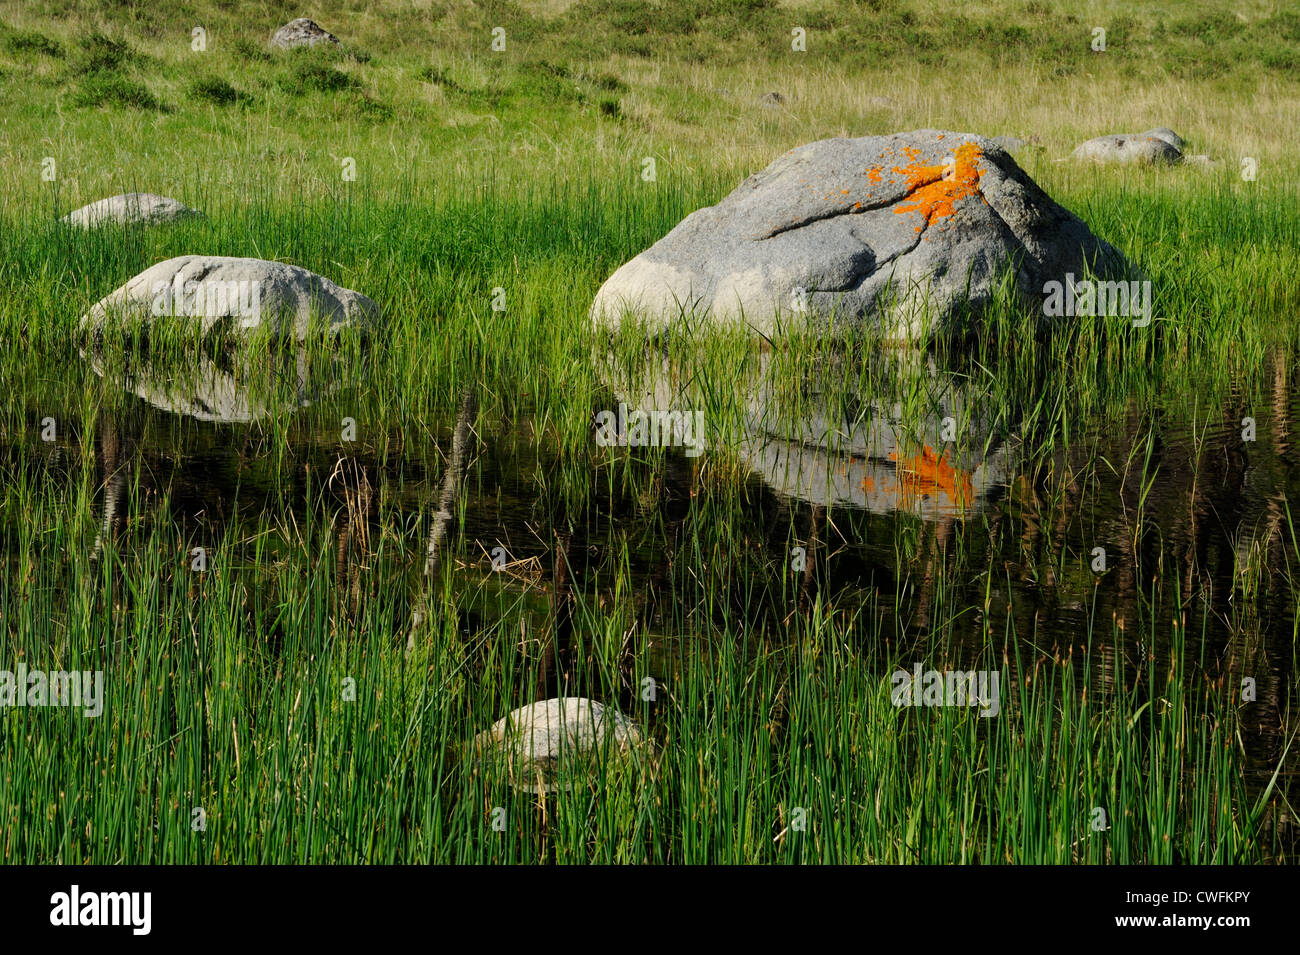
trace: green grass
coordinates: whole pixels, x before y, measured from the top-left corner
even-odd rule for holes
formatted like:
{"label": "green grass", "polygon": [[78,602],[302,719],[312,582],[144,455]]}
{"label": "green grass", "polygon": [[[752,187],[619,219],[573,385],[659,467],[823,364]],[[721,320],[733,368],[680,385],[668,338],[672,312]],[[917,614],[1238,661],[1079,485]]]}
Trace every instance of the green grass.
{"label": "green grass", "polygon": [[[214,570],[202,575],[175,571],[185,558],[171,527],[142,538],[133,554],[111,551],[101,568],[68,565],[57,572],[81,578],[65,620],[38,596],[57,587],[48,562],[35,569],[27,600],[3,608],[33,640],[56,642],[71,632],[94,634],[113,659],[104,718],[88,720],[61,712],[8,714],[27,723],[34,739],[6,733],[7,860],[210,862],[811,862],[1252,862],[1268,844],[1241,783],[1232,707],[1220,692],[1185,685],[1182,653],[1115,676],[1116,686],[1105,697],[1081,697],[1080,660],[1002,659],[1020,634],[991,633],[985,663],[1019,685],[1004,695],[1005,716],[984,721],[968,709],[895,709],[883,674],[900,662],[864,612],[840,621],[814,607],[807,622],[777,641],[725,637],[707,648],[685,639],[662,657],[654,736],[661,753],[545,806],[471,770],[461,745],[466,725],[484,725],[530,687],[536,674],[516,650],[515,601],[497,596],[501,622],[470,638],[445,624],[409,659],[396,644],[408,609],[380,594],[344,632],[336,628],[331,567],[317,558],[331,543],[320,529],[304,528],[301,544],[276,554],[273,528],[251,526],[230,531],[213,549]],[[586,605],[579,612],[593,685],[612,695],[623,689],[614,653],[622,636]],[[267,568],[295,582],[291,596],[268,586],[241,594],[240,578]],[[187,636],[168,641],[138,639],[161,615]],[[111,614],[94,594],[120,573],[127,581]],[[61,663],[69,667],[103,665],[73,649]],[[640,647],[627,664],[634,680],[650,662]],[[506,809],[506,831],[490,827],[495,807]],[[196,807],[206,811],[206,831],[192,829]],[[1105,810],[1109,828],[1092,830],[1097,807]],[[343,700],[347,678],[357,681],[356,702]],[[76,775],[66,775],[69,751],[78,753]],[[1092,639],[1107,646],[1123,640],[1113,632]]]}
{"label": "green grass", "polygon": [[192,99],[209,102],[215,105],[224,106],[232,105],[247,101],[251,98],[223,79],[217,78],[196,79],[190,86],[190,95]]}
{"label": "green grass", "polygon": [[95,72],[82,78],[72,99],[74,105],[84,107],[106,106],[152,110],[161,109],[161,104],[145,86],[116,73]]}
{"label": "green grass", "polygon": [[[58,3],[48,16],[0,2],[0,108],[15,119],[0,130],[0,412],[0,665],[105,670],[108,701],[98,720],[61,710],[0,710],[0,859],[6,862],[724,862],[1249,863],[1294,861],[1298,540],[1289,502],[1300,486],[1294,448],[1300,189],[1286,172],[1298,90],[1286,64],[1295,17],[1261,7],[1226,19],[1212,6],[995,4],[986,15],[906,2],[641,4],[612,1],[354,13],[328,1],[314,15],[344,49],[272,53],[264,41],[293,11],[199,5],[209,50],[191,51],[192,17],[154,7]],[[918,354],[794,333],[772,344],[687,329],[663,342],[683,405],[705,411],[707,454],[595,446],[592,415],[619,400],[591,361],[606,350],[585,318],[592,295],[612,270],[786,149],[812,139],[927,126],[1041,135],[1045,148],[1016,154],[1035,180],[1151,275],[1157,300],[1150,329],[1104,320],[1048,331],[1006,294],[964,333]],[[200,356],[225,363],[225,349],[170,328],[105,349],[106,380],[88,370],[77,319],[98,299],[156,261],[191,252],[284,259],[371,296],[385,315],[376,337],[306,348],[314,401],[245,426],[207,424],[152,409],[114,384],[128,371],[181,382]],[[954,521],[783,500],[747,468],[739,448],[749,398],[768,394],[769,426],[827,411],[860,425],[874,400],[892,408],[919,443],[953,392],[965,401],[955,458],[1005,454],[1011,481],[997,502]],[[646,726],[652,746],[561,797],[525,797],[473,758],[465,743],[500,716],[561,687],[616,705]],[[1166,124],[1225,162],[1219,172],[1103,170],[1055,162],[1085,135]],[[998,670],[1003,711],[894,707],[889,674],[914,666]],[[91,199],[136,189],[171,195],[207,215],[171,227],[70,232],[54,219]],[[437,575],[425,579],[424,553],[465,390],[478,400],[472,453]],[[271,404],[293,402],[295,355],[261,339],[230,357],[230,373]],[[614,342],[612,380],[633,384],[647,371],[644,343],[632,332]],[[503,545],[517,573],[493,573],[488,554]],[[793,24],[809,29],[807,56],[788,51]],[[1089,29],[1107,24],[1108,52],[1088,50]],[[118,497],[118,518],[103,535],[106,487]],[[1237,175],[1242,155],[1261,161],[1256,182]],[[494,25],[507,27],[507,52],[489,50]],[[1258,421],[1258,442],[1239,439],[1245,416]],[[809,570],[791,570],[793,547],[806,548]],[[192,548],[206,548],[208,570],[191,570]],[[1258,679],[1258,699],[1242,700],[1242,678]],[[757,103],[771,89],[787,98],[778,110]],[[1099,544],[1111,569],[1090,569]]]}

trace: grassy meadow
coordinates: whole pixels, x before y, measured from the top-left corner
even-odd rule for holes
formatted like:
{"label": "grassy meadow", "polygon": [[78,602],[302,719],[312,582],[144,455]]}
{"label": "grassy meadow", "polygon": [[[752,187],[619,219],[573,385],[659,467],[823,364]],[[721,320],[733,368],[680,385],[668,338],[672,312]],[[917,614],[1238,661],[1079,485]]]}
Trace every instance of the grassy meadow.
{"label": "grassy meadow", "polygon": [[[1300,122],[1300,13],[1284,3],[833,0],[258,3],[0,2],[0,667],[105,671],[104,712],[0,708],[0,863],[1286,863],[1298,859],[1300,544],[1297,357],[1300,352],[1300,199],[1294,142]],[[863,337],[844,343],[795,334],[772,344],[688,328],[670,341],[684,398],[709,422],[707,452],[597,446],[592,416],[619,403],[592,356],[605,351],[586,314],[595,291],[615,268],[785,151],[810,140],[924,128],[1021,137],[1017,163],[1153,279],[1156,319],[1144,330],[1111,318],[1048,329],[1007,295],[967,331],[912,360]],[[822,505],[778,493],[739,453],[751,383],[760,379],[792,420],[828,408],[855,421],[877,400],[920,423],[955,389],[983,426],[949,453],[1007,468],[999,493],[959,516]],[[99,299],[157,261],[188,253],[269,258],[297,264],[374,298],[384,313],[378,334],[294,353],[261,339],[234,357],[178,334],[109,348],[95,373],[77,320]],[[512,708],[564,692],[607,702],[645,726],[649,745],[558,796],[520,793],[466,744]],[[183,381],[206,356],[279,409],[251,424],[210,423],[153,408],[121,385],[131,378]],[[890,674],[916,666],[994,669],[1002,675],[1001,713],[894,705]],[[1217,166],[1105,169],[1066,160],[1082,139],[1169,125]],[[137,190],[175,197],[206,216],[164,227],[69,230],[56,218],[97,198]],[[459,418],[472,429],[440,561],[425,562]],[[309,16],[342,40],[339,49],[270,51],[271,31],[296,16]],[[634,376],[647,355],[634,332],[612,343],[618,375]],[[293,408],[294,362],[306,367],[314,400]]]}

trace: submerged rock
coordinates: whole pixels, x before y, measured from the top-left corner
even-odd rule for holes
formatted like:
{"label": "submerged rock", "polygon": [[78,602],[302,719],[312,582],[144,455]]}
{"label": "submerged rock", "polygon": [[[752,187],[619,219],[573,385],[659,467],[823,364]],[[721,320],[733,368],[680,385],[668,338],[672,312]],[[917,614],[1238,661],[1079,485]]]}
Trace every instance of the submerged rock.
{"label": "submerged rock", "polygon": [[281,49],[287,49],[304,46],[314,47],[322,43],[339,44],[339,39],[308,18],[297,18],[278,28],[272,36],[271,45]]}
{"label": "submerged rock", "polygon": [[768,336],[793,327],[874,328],[893,341],[914,341],[945,330],[964,309],[977,310],[990,302],[1009,267],[1019,292],[1041,303],[1045,282],[1092,267],[1104,278],[1128,273],[1124,258],[1071,213],[1050,199],[996,142],[973,134],[925,130],[892,135],[818,141],[793,150],[744,182],[716,205],[693,212],[657,243],[615,271],[595,297],[590,313],[596,325],[611,329],[632,317],[657,332],[690,316],[721,325],[743,323]]}
{"label": "submerged rock", "polygon": [[551,698],[515,710],[475,737],[474,744],[480,755],[499,758],[505,762],[511,782],[516,788],[533,792],[550,792],[570,789],[574,781],[582,780],[598,768],[603,761],[622,757],[641,744],[642,735],[635,723],[613,709],[586,698]]}
{"label": "submerged rock", "polygon": [[130,193],[113,196],[90,203],[66,215],[62,220],[66,224],[87,228],[111,224],[158,224],[177,221],[202,215],[196,211],[173,199],[149,193]]}
{"label": "submerged rock", "polygon": [[81,320],[82,330],[102,332],[110,320],[120,322],[180,321],[197,324],[203,335],[220,325],[238,337],[246,337],[261,329],[302,340],[314,329],[334,333],[348,327],[366,327],[379,320],[379,307],[365,295],[339,286],[328,279],[295,265],[252,258],[188,255],[156,263],[99,301]]}
{"label": "submerged rock", "polygon": [[1182,159],[1182,139],[1166,128],[1159,128],[1138,134],[1120,134],[1097,137],[1084,142],[1073,153],[1074,159],[1104,163],[1135,164],[1174,164]]}

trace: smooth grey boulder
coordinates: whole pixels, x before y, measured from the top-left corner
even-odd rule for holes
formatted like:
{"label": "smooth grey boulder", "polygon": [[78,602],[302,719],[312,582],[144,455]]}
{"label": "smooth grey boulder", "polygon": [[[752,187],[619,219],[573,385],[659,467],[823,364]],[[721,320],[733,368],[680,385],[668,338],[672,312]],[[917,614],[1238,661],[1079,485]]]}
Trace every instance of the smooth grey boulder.
{"label": "smooth grey boulder", "polygon": [[1158,164],[1174,164],[1182,159],[1182,139],[1166,128],[1158,128],[1139,134],[1120,134],[1103,136],[1088,140],[1075,149],[1073,157],[1078,160],[1108,163],[1153,165]]}
{"label": "smooth grey boulder", "polygon": [[888,340],[911,342],[945,330],[965,309],[976,311],[992,300],[1009,267],[1018,292],[1041,304],[1046,282],[1093,268],[1100,277],[1119,277],[1129,270],[1122,256],[1075,216],[1049,198],[996,142],[973,134],[922,130],[885,136],[823,140],[796,148],[748,179],[716,205],[693,212],[663,238],[614,272],[597,293],[590,311],[595,325],[612,330],[631,317],[657,333],[689,316],[716,325],[744,324],[769,337],[789,328],[875,329]]}
{"label": "smooth grey boulder", "polygon": [[475,737],[474,746],[480,756],[504,761],[512,784],[518,789],[538,793],[570,789],[575,781],[581,782],[604,761],[621,759],[641,744],[643,737],[636,724],[612,708],[586,698],[568,697],[536,702],[515,710]]}
{"label": "smooth grey boulder", "polygon": [[66,224],[87,228],[111,224],[158,224],[178,221],[202,215],[196,211],[173,199],[149,193],[130,193],[113,196],[90,203],[64,216],[62,220]]}
{"label": "smooth grey boulder", "polygon": [[143,271],[95,304],[80,322],[83,330],[101,332],[110,321],[126,323],[177,320],[196,324],[204,336],[219,325],[241,338],[264,328],[276,337],[289,335],[300,341],[315,329],[333,334],[345,328],[370,326],[380,318],[378,307],[371,299],[298,266],[252,258],[188,255],[165,260]]}
{"label": "smooth grey boulder", "polygon": [[288,49],[305,46],[314,47],[322,43],[339,44],[339,39],[308,18],[297,18],[278,28],[271,38],[271,46],[283,49]]}
{"label": "smooth grey boulder", "polygon": [[1146,136],[1151,136],[1162,140],[1181,152],[1184,148],[1184,140],[1172,130],[1166,127],[1157,127],[1139,135]]}

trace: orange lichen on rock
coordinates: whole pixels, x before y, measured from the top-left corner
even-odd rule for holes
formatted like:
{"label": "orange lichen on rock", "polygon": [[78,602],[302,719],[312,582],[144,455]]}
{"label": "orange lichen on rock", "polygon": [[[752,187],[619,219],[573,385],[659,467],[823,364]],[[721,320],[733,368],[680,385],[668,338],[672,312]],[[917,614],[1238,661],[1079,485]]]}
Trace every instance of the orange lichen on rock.
{"label": "orange lichen on rock", "polygon": [[888,457],[896,463],[904,496],[920,496],[940,491],[947,493],[956,506],[964,507],[974,499],[972,478],[969,473],[954,468],[930,446],[926,444],[920,454],[900,460],[895,452]]}
{"label": "orange lichen on rock", "polygon": [[920,212],[928,226],[938,219],[953,215],[957,202],[980,194],[979,182],[982,171],[977,163],[983,152],[977,144],[968,142],[956,149],[952,165],[926,165],[917,159],[917,149],[909,147],[904,150],[913,161],[907,165],[893,167],[894,173],[907,177],[910,200],[894,208],[895,213]]}

